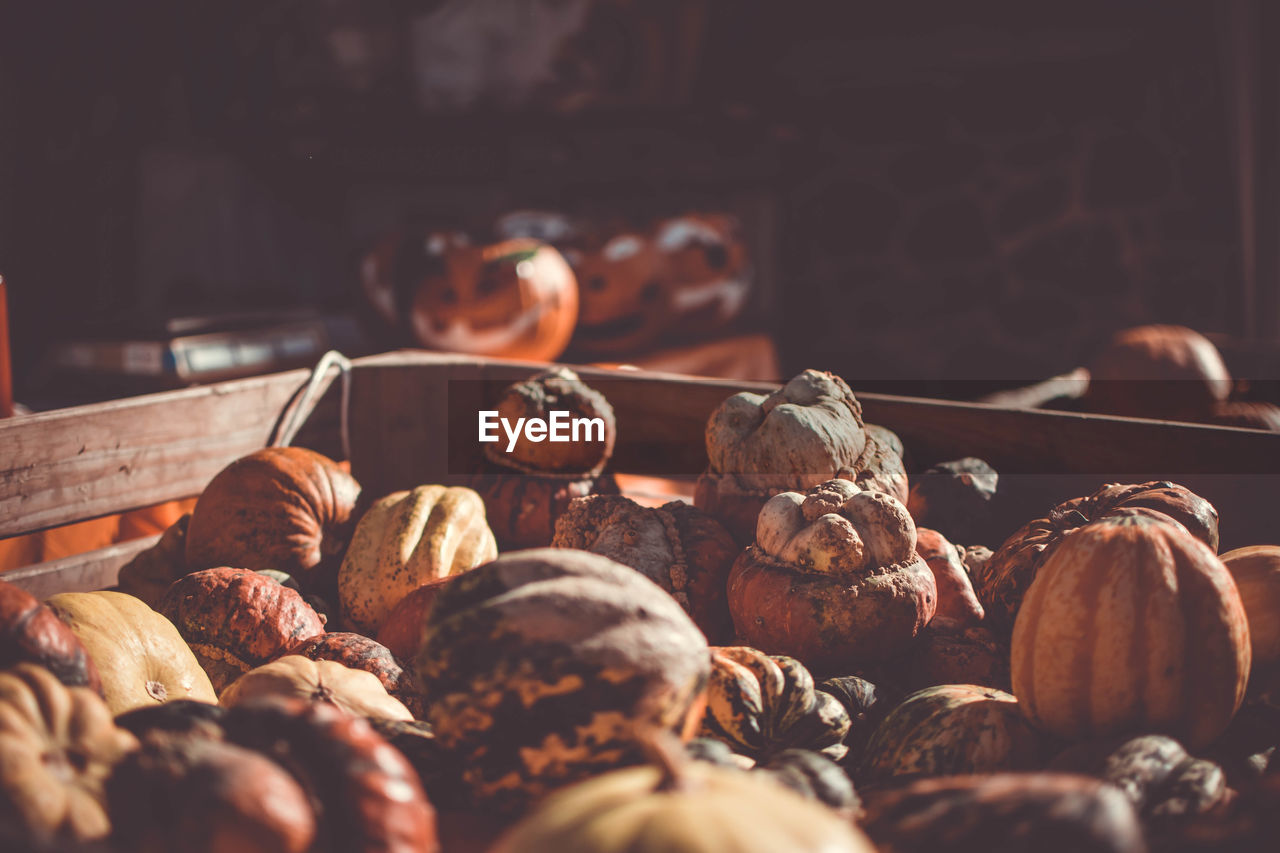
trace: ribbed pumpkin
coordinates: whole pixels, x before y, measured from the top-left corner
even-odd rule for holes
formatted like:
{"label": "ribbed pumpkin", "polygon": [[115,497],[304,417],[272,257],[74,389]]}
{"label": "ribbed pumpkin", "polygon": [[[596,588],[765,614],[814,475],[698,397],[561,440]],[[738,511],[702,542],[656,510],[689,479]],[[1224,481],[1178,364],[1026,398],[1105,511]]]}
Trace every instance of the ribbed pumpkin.
{"label": "ribbed pumpkin", "polygon": [[675,600],[637,572],[598,555],[567,549],[538,549],[508,554],[459,576],[445,587],[429,612],[416,669],[428,703],[428,718],[438,740],[466,766],[462,777],[476,799],[498,808],[524,805],[529,799],[607,768],[641,759],[636,733],[649,727],[693,734],[701,717],[710,665],[706,640]]}
{"label": "ribbed pumpkin", "polygon": [[160,602],[159,611],[174,624],[208,675],[215,690],[219,692],[245,672],[270,660],[301,641],[325,632],[324,624],[299,593],[261,574],[244,569],[216,568],[192,573],[181,578],[169,588]]}
{"label": "ribbed pumpkin", "polygon": [[1253,667],[1269,667],[1280,665],[1280,545],[1259,545],[1237,549],[1222,555],[1222,561],[1233,577],[1248,619]]}
{"label": "ribbed pumpkin", "polygon": [[465,571],[497,556],[497,545],[486,521],[484,504],[479,494],[467,488],[427,485],[389,495],[375,502],[359,521],[338,574],[339,600],[345,622],[350,628],[373,637],[398,602],[423,583]]}
{"label": "ribbed pumpkin", "polygon": [[764,775],[717,767],[704,762],[688,762],[674,773],[650,766],[616,770],[581,783],[548,798],[498,841],[491,853],[719,853],[723,851],[747,853],[872,853],[873,847],[853,824],[825,807],[806,800]]}
{"label": "ribbed pumpkin", "polygon": [[408,720],[414,717],[403,703],[391,696],[376,675],[364,670],[351,668],[332,660],[315,660],[291,653],[247,672],[223,691],[220,702],[228,708],[264,698],[287,698],[335,705],[348,713],[362,717],[374,716]]}
{"label": "ribbed pumpkin", "polygon": [[132,734],[114,725],[110,711],[96,694],[88,688],[63,686],[48,670],[27,662],[0,673],[0,826],[17,830],[32,840],[84,840],[105,838],[111,829],[102,788],[114,764],[138,743]]}
{"label": "ribbed pumpkin", "polygon": [[1045,757],[1045,738],[1028,725],[1014,696],[995,689],[972,685],[942,685],[925,689],[910,695],[882,721],[866,746],[859,778],[866,781],[881,781],[897,776],[924,775],[933,776],[1038,769]]}
{"label": "ribbed pumpkin", "polygon": [[905,507],[896,499],[880,492],[863,491],[847,479],[825,482],[803,493],[785,492],[771,498],[760,512],[755,544],[741,554],[730,573],[728,592],[729,607],[740,641],[769,653],[787,655],[822,673],[850,673],[904,654],[915,637],[934,614],[937,592],[933,574],[916,553],[916,529]]}
{"label": "ribbed pumpkin", "polygon": [[336,564],[347,545],[354,520],[352,516],[360,491],[359,484],[342,466],[316,452],[298,446],[261,449],[232,463],[213,478],[198,499],[186,532],[186,562],[189,570],[228,566],[252,569],[278,569],[300,577],[322,565]]}
{"label": "ribbed pumpkin", "polygon": [[740,754],[759,759],[790,748],[819,750],[835,759],[843,757],[847,750],[842,741],[852,725],[848,714],[835,696],[816,690],[811,674],[795,659],[782,656],[770,656],[749,647],[714,647],[706,713],[703,719],[702,735],[722,740]]}
{"label": "ribbed pumpkin", "polygon": [[114,591],[58,593],[45,602],[76,635],[96,664],[101,676],[103,697],[112,713],[117,714],[136,708],[180,698],[216,703],[217,697],[208,676],[174,625],[139,599]]}
{"label": "ribbed pumpkin", "polygon": [[411,674],[405,671],[389,649],[380,643],[363,635],[346,632],[329,632],[312,638],[292,647],[288,652],[317,661],[324,660],[335,661],[351,669],[363,670],[374,675],[389,694],[403,703],[417,718],[423,714],[422,699]]}
{"label": "ribbed pumpkin", "polygon": [[709,515],[681,501],[672,501],[660,507],[645,507],[622,495],[596,495],[575,499],[557,521],[552,546],[592,551],[636,569],[673,596],[712,642],[731,642],[733,627],[726,600],[726,587],[729,571],[740,550],[724,527]]}
{"label": "ribbed pumpkin", "polygon": [[45,667],[67,686],[88,687],[96,692],[101,690],[101,681],[96,666],[76,636],[52,611],[24,589],[0,580],[0,671],[25,662]]}
{"label": "ribbed pumpkin", "polygon": [[1225,730],[1243,700],[1250,669],[1250,641],[1245,612],[1231,575],[1213,551],[1179,525],[1146,510],[1126,510],[1083,527],[1066,537],[1040,569],[1024,600],[1013,630],[1011,674],[1014,694],[1027,718],[1045,730],[1069,739],[1145,731],[1169,734],[1193,749],[1207,745]]}
{"label": "ribbed pumpkin", "polygon": [[1139,484],[1109,484],[1088,496],[1065,501],[1053,508],[1046,517],[1033,519],[1009,537],[989,560],[973,568],[972,582],[992,627],[1011,629],[1025,592],[1034,580],[1041,565],[1050,557],[1067,534],[1084,525],[1129,509],[1140,508],[1162,513],[1180,524],[1216,552],[1219,540],[1217,511],[1209,502],[1182,486],[1166,481],[1153,481]]}

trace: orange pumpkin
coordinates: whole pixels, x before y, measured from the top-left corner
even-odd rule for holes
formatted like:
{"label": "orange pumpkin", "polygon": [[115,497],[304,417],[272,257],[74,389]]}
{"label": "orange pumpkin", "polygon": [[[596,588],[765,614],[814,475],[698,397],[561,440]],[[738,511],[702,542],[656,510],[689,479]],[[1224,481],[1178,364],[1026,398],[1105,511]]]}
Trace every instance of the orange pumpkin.
{"label": "orange pumpkin", "polygon": [[641,349],[659,336],[666,325],[669,308],[661,273],[659,255],[650,237],[640,231],[619,229],[605,237],[566,251],[579,282],[581,307],[574,342],[577,348],[590,353],[626,353]]}
{"label": "orange pumpkin", "polygon": [[1201,420],[1211,415],[1215,405],[1228,397],[1232,387],[1232,378],[1216,346],[1197,331],[1181,326],[1149,325],[1119,331],[1092,363],[1086,400],[1094,410],[1118,415],[1183,420]]}
{"label": "orange pumpkin", "polygon": [[576,279],[564,257],[553,247],[525,237],[480,247],[425,241],[413,275],[412,296],[408,302],[409,322],[414,338],[426,348],[480,355],[544,361],[555,359],[566,349],[578,316],[578,289]]}
{"label": "orange pumpkin", "polygon": [[1237,549],[1222,555],[1222,561],[1233,576],[1248,618],[1254,667],[1280,665],[1280,545],[1256,545]]}
{"label": "orange pumpkin", "polygon": [[1250,640],[1245,611],[1229,571],[1213,551],[1175,522],[1147,509],[1122,510],[1070,533],[1041,567],[1024,598],[1013,629],[1011,674],[1013,691],[1028,719],[1040,728],[1068,739],[1133,732],[1170,734],[1194,750],[1210,743],[1226,729],[1244,697],[1251,664]]}
{"label": "orange pumpkin", "polygon": [[740,314],[748,296],[750,284],[750,259],[738,232],[738,222],[732,217],[724,215],[691,213],[657,222],[652,238],[661,259],[669,297],[673,332],[704,332],[725,326]]}

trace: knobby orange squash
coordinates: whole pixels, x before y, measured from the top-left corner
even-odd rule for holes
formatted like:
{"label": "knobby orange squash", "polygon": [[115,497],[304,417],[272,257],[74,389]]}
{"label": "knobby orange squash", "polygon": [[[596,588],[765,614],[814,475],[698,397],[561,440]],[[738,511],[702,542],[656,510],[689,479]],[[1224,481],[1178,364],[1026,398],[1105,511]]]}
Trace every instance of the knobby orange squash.
{"label": "knobby orange squash", "polygon": [[1244,697],[1252,659],[1245,611],[1230,573],[1213,551],[1178,524],[1147,510],[1124,510],[1068,534],[1041,568],[1024,598],[1013,631],[1011,677],[1014,692],[1024,713],[1037,727],[1066,738],[1154,732],[1172,735],[1192,750],[1209,744],[1226,729]]}

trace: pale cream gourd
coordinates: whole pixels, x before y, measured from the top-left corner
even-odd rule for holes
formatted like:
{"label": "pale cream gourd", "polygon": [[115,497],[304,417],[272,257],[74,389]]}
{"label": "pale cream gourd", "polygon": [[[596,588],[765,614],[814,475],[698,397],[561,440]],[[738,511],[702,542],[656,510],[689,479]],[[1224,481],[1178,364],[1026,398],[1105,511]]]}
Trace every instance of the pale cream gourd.
{"label": "pale cream gourd", "polygon": [[300,655],[287,655],[244,674],[223,691],[221,703],[225,708],[263,697],[290,697],[312,702],[328,702],[355,716],[405,720],[413,720],[413,715],[404,704],[390,695],[376,676],[367,671],[350,668],[338,662],[325,660],[315,661]]}
{"label": "pale cream gourd", "polygon": [[396,492],[377,501],[360,520],[338,575],[339,597],[344,619],[354,630],[374,637],[399,601],[422,584],[467,570],[497,557],[497,546],[486,519],[485,506],[479,494],[468,488],[425,485],[409,491]]}
{"label": "pale cream gourd", "polygon": [[113,591],[59,593],[47,599],[46,604],[72,629],[96,664],[101,676],[103,698],[113,714],[177,699],[189,699],[216,704],[217,697],[209,678],[176,627],[165,617],[134,596]]}

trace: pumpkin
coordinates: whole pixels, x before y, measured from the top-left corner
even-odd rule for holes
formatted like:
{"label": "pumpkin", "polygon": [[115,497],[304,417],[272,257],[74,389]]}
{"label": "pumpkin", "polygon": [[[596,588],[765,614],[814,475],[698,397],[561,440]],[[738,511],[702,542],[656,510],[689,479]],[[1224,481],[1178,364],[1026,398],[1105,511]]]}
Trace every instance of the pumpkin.
{"label": "pumpkin", "polygon": [[1260,545],[1240,548],[1222,555],[1222,561],[1231,574],[1243,605],[1248,621],[1253,667],[1280,667],[1280,546]]}
{"label": "pumpkin", "polygon": [[215,690],[219,693],[237,678],[303,640],[324,633],[324,623],[299,593],[261,574],[244,569],[216,568],[187,574],[172,585],[161,600],[159,610],[178,630],[207,674]]}
{"label": "pumpkin", "polygon": [[477,493],[467,488],[429,485],[394,493],[375,502],[360,520],[337,575],[339,599],[345,623],[355,630],[372,636],[378,631],[396,604],[406,595],[428,581],[462,572],[497,556],[497,545],[485,519],[485,505]]}
{"label": "pumpkin", "polygon": [[707,711],[702,724],[702,735],[723,740],[739,753],[758,759],[792,747],[820,750],[837,760],[847,752],[842,742],[851,725],[848,713],[834,696],[816,690],[811,674],[796,660],[781,656],[770,656],[749,647],[713,647],[711,676],[708,691]]}
{"label": "pumpkin", "polygon": [[958,541],[984,541],[991,522],[992,502],[998,487],[998,472],[983,460],[972,456],[933,465],[912,479],[907,505],[918,526],[926,526],[937,530],[944,537]]}
{"label": "pumpkin", "polygon": [[922,634],[911,653],[910,660],[906,667],[904,682],[910,690],[946,684],[973,684],[1005,691],[1011,690],[1009,665],[1010,647],[1006,638],[981,625],[972,626],[957,631],[939,627],[931,623]]}
{"label": "pumpkin", "polygon": [[900,703],[902,695],[896,688],[884,688],[857,676],[843,676],[825,680],[817,685],[817,689],[835,698],[845,710],[851,721],[850,729],[843,742],[848,749],[844,764],[855,767],[860,760],[866,743],[885,716]]}
{"label": "pumpkin", "polygon": [[658,254],[669,319],[664,330],[675,334],[704,336],[729,324],[740,315],[747,301],[751,284],[750,258],[735,218],[724,214],[688,213],[661,220],[654,225],[652,240]]}
{"label": "pumpkin", "polygon": [[532,441],[522,432],[509,453],[510,441],[485,442],[482,452],[487,464],[471,478],[470,485],[483,496],[490,525],[501,550],[548,546],[553,538],[555,521],[572,499],[594,493],[618,493],[612,477],[602,473],[612,454],[616,436],[616,420],[611,406],[601,394],[585,385],[572,371],[558,367],[506,388],[494,407],[500,416],[515,424],[519,418],[549,419],[552,411],[566,411],[570,419],[585,418],[600,425],[588,428],[580,441],[558,442]]}
{"label": "pumpkin", "polygon": [[624,496],[594,495],[573,500],[558,520],[551,546],[591,551],[636,569],[672,595],[711,641],[731,641],[733,629],[725,595],[728,573],[739,550],[728,532],[715,519],[681,501],[674,501],[657,508],[643,506]]}
{"label": "pumpkin", "polygon": [[427,612],[446,585],[452,582],[454,576],[427,582],[404,597],[392,611],[378,632],[377,641],[388,649],[397,660],[407,662],[415,659],[420,649],[422,631]]}
{"label": "pumpkin", "polygon": [[389,649],[376,641],[359,634],[344,632],[329,632],[304,641],[290,649],[290,653],[318,661],[323,660],[335,661],[351,669],[363,670],[376,676],[388,694],[401,701],[417,717],[423,714],[422,698],[413,681],[413,676],[405,671]]}
{"label": "pumpkin", "polygon": [[[778,492],[810,488],[835,477],[883,486],[879,466],[871,464],[878,456],[881,462],[898,454],[883,446],[892,433],[870,433],[863,421],[860,404],[843,380],[833,374],[806,370],[769,396],[744,392],[729,397],[710,415],[705,432],[709,465],[696,484],[694,504],[722,522],[739,543],[751,542],[763,503]],[[895,498],[906,500],[905,476],[900,489],[894,487]],[[899,458],[889,479],[893,479],[902,462]]]}
{"label": "pumpkin", "polygon": [[549,546],[554,537],[556,522],[574,499],[593,494],[617,494],[620,490],[611,474],[605,473],[597,477],[573,479],[500,471],[495,467],[469,478],[468,485],[482,495],[485,505],[488,522],[501,552]]}
{"label": "pumpkin", "polygon": [[1212,762],[1194,758],[1174,739],[1158,735],[1145,735],[1131,738],[1114,738],[1077,744],[1057,756],[1049,766],[1051,770],[1095,776],[1115,786],[1128,796],[1141,817],[1156,820],[1208,812],[1220,807],[1228,797],[1227,780],[1222,768]]}
{"label": "pumpkin", "polygon": [[135,596],[153,608],[158,608],[161,599],[170,586],[187,572],[185,554],[187,529],[192,513],[186,513],[164,531],[156,544],[138,554],[119,570],[117,586],[119,591]]}
{"label": "pumpkin", "polygon": [[1250,639],[1244,608],[1229,571],[1209,547],[1160,514],[1128,509],[1084,526],[1064,538],[1039,571],[1024,599],[1013,630],[1011,674],[1013,690],[1026,717],[1042,729],[1066,738],[1099,737],[1131,731],[1171,734],[1193,749],[1207,745],[1225,730],[1243,700],[1250,669]]}
{"label": "pumpkin", "polygon": [[851,815],[856,814],[860,807],[860,802],[849,775],[826,754],[804,749],[788,749],[772,755],[764,762],[756,766],[756,770],[766,774],[775,781],[809,800],[815,800],[833,809]]}
{"label": "pumpkin", "polygon": [[636,767],[606,773],[552,795],[499,839],[491,853],[657,853],[695,853],[732,850],[741,853],[792,851],[799,853],[870,853],[874,848],[852,824],[823,806],[808,801],[765,776],[686,760],[676,768]]}
{"label": "pumpkin", "polygon": [[1258,429],[1273,432],[1280,432],[1280,406],[1264,401],[1229,400],[1216,403],[1207,421],[1218,425],[1251,429]]}
{"label": "pumpkin", "polygon": [[222,693],[221,704],[228,708],[267,697],[281,697],[333,704],[346,712],[359,716],[379,716],[405,720],[412,719],[412,714],[400,701],[391,696],[376,675],[368,671],[351,668],[333,660],[315,660],[295,654],[289,654],[249,671],[233,682]]}
{"label": "pumpkin", "polygon": [[190,570],[229,566],[251,569],[278,569],[300,577],[336,565],[347,545],[360,488],[356,480],[338,464],[316,452],[298,447],[280,447],[261,449],[232,463],[213,478],[197,501],[186,534],[186,563]]}
{"label": "pumpkin", "polygon": [[441,257],[448,250],[470,245],[469,235],[459,231],[422,231],[407,229],[397,229],[385,235],[363,258],[360,271],[361,288],[367,303],[382,326],[396,332],[407,344],[412,338],[410,327],[410,308],[417,287],[428,274],[438,274],[443,268]]}
{"label": "pumpkin", "polygon": [[1141,824],[1127,798],[1113,787],[1097,779],[1065,773],[998,773],[987,775],[967,775],[915,780],[899,787],[865,792],[863,828],[881,850],[896,853],[968,853],[975,850],[1032,851],[1039,853],[1141,853],[1146,850]]}
{"label": "pumpkin", "polygon": [[30,663],[18,663],[0,676],[0,824],[16,828],[32,839],[57,838],[79,840],[102,839],[111,831],[102,787],[114,764],[138,743],[130,733],[115,726],[104,702],[89,688],[64,686],[50,671]]}
{"label": "pumpkin", "polygon": [[75,634],[50,610],[29,593],[17,586],[0,580],[0,671],[24,662],[38,665],[47,669],[66,686],[87,687],[96,692],[101,690],[100,676],[94,663]]}
{"label": "pumpkin", "polygon": [[416,670],[428,703],[428,717],[438,741],[465,766],[462,778],[476,800],[500,809],[520,806],[549,791],[607,768],[641,759],[636,732],[649,726],[693,735],[702,712],[710,666],[706,640],[675,600],[638,572],[598,555],[566,549],[537,549],[507,554],[460,576],[444,588],[428,613]]}
{"label": "pumpkin", "polygon": [[984,617],[984,610],[975,593],[963,560],[964,550],[952,544],[940,532],[917,526],[916,552],[926,563],[933,575],[938,593],[937,607],[930,626],[955,630],[960,630],[980,624]]}
{"label": "pumpkin", "polygon": [[365,719],[350,715],[330,703],[274,699],[245,704],[228,710],[224,722],[227,741],[260,752],[290,771],[311,797],[318,819],[317,838],[323,840],[321,850],[346,853],[435,853],[439,850],[435,810],[426,798],[415,773],[403,756],[374,730]]}
{"label": "pumpkin", "polygon": [[149,736],[142,748],[121,760],[107,785],[107,796],[114,822],[114,839],[119,848],[142,853],[170,853],[174,850],[213,853],[307,853],[316,840],[317,820],[306,792],[284,768],[259,753],[215,739],[169,735]]}
{"label": "pumpkin", "polygon": [[159,705],[143,706],[116,716],[116,724],[142,739],[154,732],[196,736],[216,739],[221,737],[221,722],[225,714],[225,709],[218,705],[193,700],[177,699]]}
{"label": "pumpkin", "polygon": [[785,491],[769,500],[760,512],[755,543],[737,559],[729,576],[728,604],[740,641],[768,653],[793,656],[810,668],[824,673],[856,671],[900,656],[933,615],[937,596],[933,574],[916,553],[916,530],[907,509],[897,500],[883,493],[864,491],[848,480],[830,480],[803,493]]}
{"label": "pumpkin", "polygon": [[578,316],[578,286],[572,270],[557,249],[533,239],[519,238],[482,246],[443,243],[430,240],[407,244],[411,251],[420,247],[423,254],[414,258],[404,274],[413,276],[412,295],[408,303],[409,325],[417,342],[423,347],[450,352],[550,362],[567,348]]}
{"label": "pumpkin", "polygon": [[1231,376],[1216,346],[1201,334],[1183,326],[1151,325],[1122,330],[1117,333],[1090,364],[1090,380],[1084,400],[1091,410],[1124,416],[1186,420],[1200,420],[1210,413],[1215,403],[1227,399],[1233,386]]}
{"label": "pumpkin", "polygon": [[1186,488],[1167,481],[1153,481],[1140,484],[1108,484],[1087,497],[1069,500],[1055,506],[1046,517],[1033,519],[1010,536],[989,560],[973,568],[972,579],[975,590],[993,627],[1008,629],[1012,627],[1024,594],[1035,578],[1040,566],[1050,557],[1067,534],[1078,527],[1131,508],[1142,508],[1161,513],[1175,520],[1216,552],[1218,545],[1218,514],[1210,503]]}
{"label": "pumpkin", "polygon": [[1013,695],[994,689],[975,685],[956,684],[931,687],[911,694],[885,717],[867,744],[858,779],[875,782],[899,776],[923,775],[932,776],[1038,769],[1045,758],[1046,739],[1026,722]]}
{"label": "pumpkin", "polygon": [[113,714],[180,698],[216,703],[217,698],[209,678],[175,626],[167,619],[133,596],[113,591],[58,593],[45,602],[79,639],[97,666],[101,677],[103,698]]}
{"label": "pumpkin", "polygon": [[624,354],[637,352],[656,341],[668,326],[671,310],[669,292],[664,279],[661,256],[650,235],[645,231],[616,226],[605,233],[583,235],[564,251],[574,270],[579,287],[580,311],[573,339],[574,348],[588,354]]}

